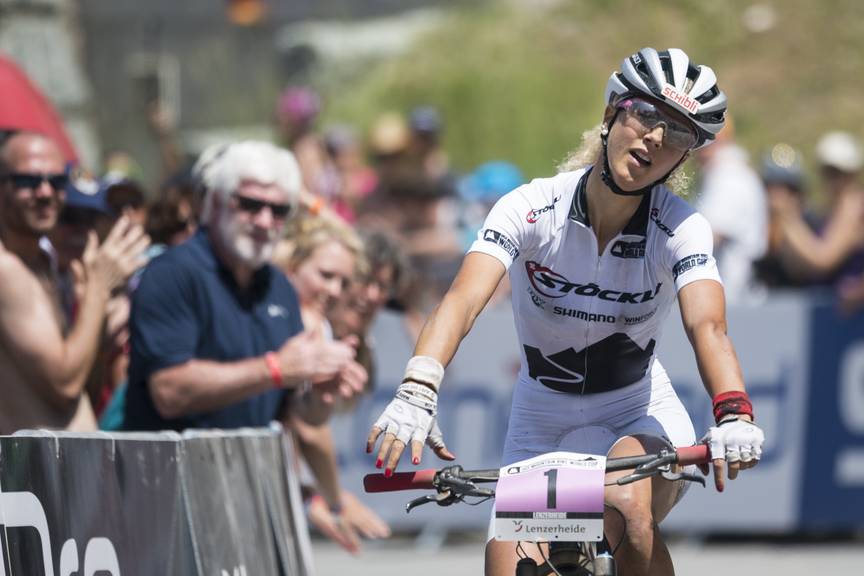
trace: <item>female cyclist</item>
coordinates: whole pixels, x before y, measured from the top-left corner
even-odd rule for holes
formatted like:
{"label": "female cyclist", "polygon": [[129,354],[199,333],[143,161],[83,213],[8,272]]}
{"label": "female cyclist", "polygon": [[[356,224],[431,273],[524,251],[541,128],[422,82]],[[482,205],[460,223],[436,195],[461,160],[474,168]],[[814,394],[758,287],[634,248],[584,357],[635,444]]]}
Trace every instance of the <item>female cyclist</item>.
{"label": "female cyclist", "polygon": [[[717,490],[723,490],[725,463],[730,479],[758,462],[764,435],[752,422],[752,409],[733,347],[726,333],[724,293],[712,254],[712,235],[708,222],[664,184],[694,149],[710,144],[725,122],[726,99],[709,67],[692,64],[684,51],[643,49],[626,59],[608,81],[603,122],[554,178],[534,180],[503,197],[492,210],[446,296],[425,324],[396,396],[372,428],[366,444],[370,453],[383,432],[377,463],[389,476],[409,442],[413,464],[419,462],[425,440],[440,457],[451,459],[435,423],[438,389],[448,362],[508,269],[512,286],[512,302],[523,360],[513,399],[503,458],[505,464],[556,450],[627,456],[656,450],[664,440],[681,447],[696,442],[693,426],[654,353],[662,323],[676,298],[706,389],[712,398],[716,423],[704,437],[711,447]],[[673,575],[670,557],[656,527],[682,495],[682,482],[646,481],[607,489],[606,535],[615,548],[620,574]],[[517,557],[515,543],[490,540],[486,548],[487,575],[513,574]]]}

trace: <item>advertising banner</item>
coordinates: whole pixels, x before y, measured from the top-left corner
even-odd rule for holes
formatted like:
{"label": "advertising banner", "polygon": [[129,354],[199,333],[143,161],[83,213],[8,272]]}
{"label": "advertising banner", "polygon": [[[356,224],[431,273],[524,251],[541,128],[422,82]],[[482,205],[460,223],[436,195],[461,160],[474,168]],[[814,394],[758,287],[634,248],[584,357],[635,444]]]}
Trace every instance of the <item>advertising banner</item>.
{"label": "advertising banner", "polygon": [[849,317],[840,313],[829,304],[812,308],[810,341],[813,350],[806,401],[806,414],[807,424],[805,442],[801,444],[802,456],[798,474],[804,478],[800,514],[800,524],[819,530],[840,530],[861,529],[864,524],[864,319],[861,315]]}
{"label": "advertising banner", "polygon": [[[711,475],[707,479],[707,488],[691,484],[686,496],[663,523],[664,529],[675,530],[723,532],[782,532],[797,528],[802,485],[801,469],[807,425],[806,404],[810,333],[810,303],[807,299],[775,297],[760,307],[728,309],[728,332],[736,350],[758,424],[764,430],[766,439],[761,462],[758,466],[741,474],[736,481],[727,481],[723,494],[716,493]],[[713,423],[710,398],[701,381],[690,344],[683,330],[679,315],[672,313],[668,322],[657,353],[668,373],[675,389],[692,418],[698,440]]]}

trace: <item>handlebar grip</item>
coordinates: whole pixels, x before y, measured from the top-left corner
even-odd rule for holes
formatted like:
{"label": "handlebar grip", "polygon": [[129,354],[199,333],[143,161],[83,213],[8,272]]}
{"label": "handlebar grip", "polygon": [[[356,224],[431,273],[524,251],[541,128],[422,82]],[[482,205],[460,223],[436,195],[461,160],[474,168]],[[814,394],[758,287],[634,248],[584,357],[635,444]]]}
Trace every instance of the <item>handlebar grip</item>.
{"label": "handlebar grip", "polygon": [[678,464],[682,465],[699,464],[707,463],[711,461],[710,450],[707,444],[699,444],[694,446],[676,448],[676,453],[678,457]]}
{"label": "handlebar grip", "polygon": [[364,486],[365,492],[370,493],[422,489],[429,489],[433,488],[433,480],[437,470],[433,469],[427,469],[414,472],[397,472],[388,478],[381,474],[369,474],[364,477]]}

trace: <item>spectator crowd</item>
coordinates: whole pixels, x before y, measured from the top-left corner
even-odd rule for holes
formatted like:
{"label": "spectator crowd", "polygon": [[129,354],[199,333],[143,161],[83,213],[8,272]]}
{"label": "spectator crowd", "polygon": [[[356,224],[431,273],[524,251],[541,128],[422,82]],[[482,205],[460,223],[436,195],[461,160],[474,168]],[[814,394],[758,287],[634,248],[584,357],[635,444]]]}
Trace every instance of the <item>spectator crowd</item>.
{"label": "spectator crowd", "polygon": [[[309,474],[308,511],[312,524],[351,551],[359,550],[359,537],[387,537],[390,528],[340,485],[334,442],[328,423],[334,412],[351,410],[375,385],[374,341],[369,335],[376,316],[384,307],[402,313],[413,336],[448,285],[486,212],[498,198],[524,182],[515,165],[494,160],[458,178],[442,146],[443,121],[437,109],[420,105],[408,114],[383,113],[363,138],[353,126],[335,125],[319,131],[320,97],[307,87],[286,88],[276,105],[280,143],[241,141],[210,146],[185,168],[168,125],[157,123],[167,176],[158,193],[147,193],[122,154],[114,154],[99,179],[68,163],[57,144],[40,133],[6,131],[0,144],[0,388],[0,435],[31,427],[76,431],[261,427],[276,419],[293,433]],[[827,133],[814,148],[819,182],[807,179],[803,155],[786,144],[776,144],[754,165],[729,128],[718,143],[696,154],[695,203],[713,225],[717,258],[731,304],[757,304],[768,289],[832,289],[845,312],[864,305],[864,192],[859,181],[864,162],[860,143],[848,132]],[[826,201],[819,212],[810,202],[820,195]]]}

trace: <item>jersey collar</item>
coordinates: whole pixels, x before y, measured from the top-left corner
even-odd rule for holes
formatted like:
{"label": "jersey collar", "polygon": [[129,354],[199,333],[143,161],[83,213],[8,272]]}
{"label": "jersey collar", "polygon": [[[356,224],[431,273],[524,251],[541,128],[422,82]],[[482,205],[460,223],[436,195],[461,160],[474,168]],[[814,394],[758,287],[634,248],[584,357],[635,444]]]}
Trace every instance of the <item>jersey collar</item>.
{"label": "jersey collar", "polygon": [[587,227],[591,227],[588,214],[587,197],[586,188],[587,190],[587,181],[593,167],[588,167],[578,181],[569,213],[570,220],[577,222]]}
{"label": "jersey collar", "polygon": [[[569,213],[570,220],[577,222],[587,227],[591,227],[588,213],[587,196],[587,185],[588,177],[593,167],[589,167],[580,178],[578,182]],[[647,236],[647,229],[649,218],[651,199],[653,192],[653,188],[652,191],[644,195],[638,208],[623,230],[621,235],[628,235]]]}

